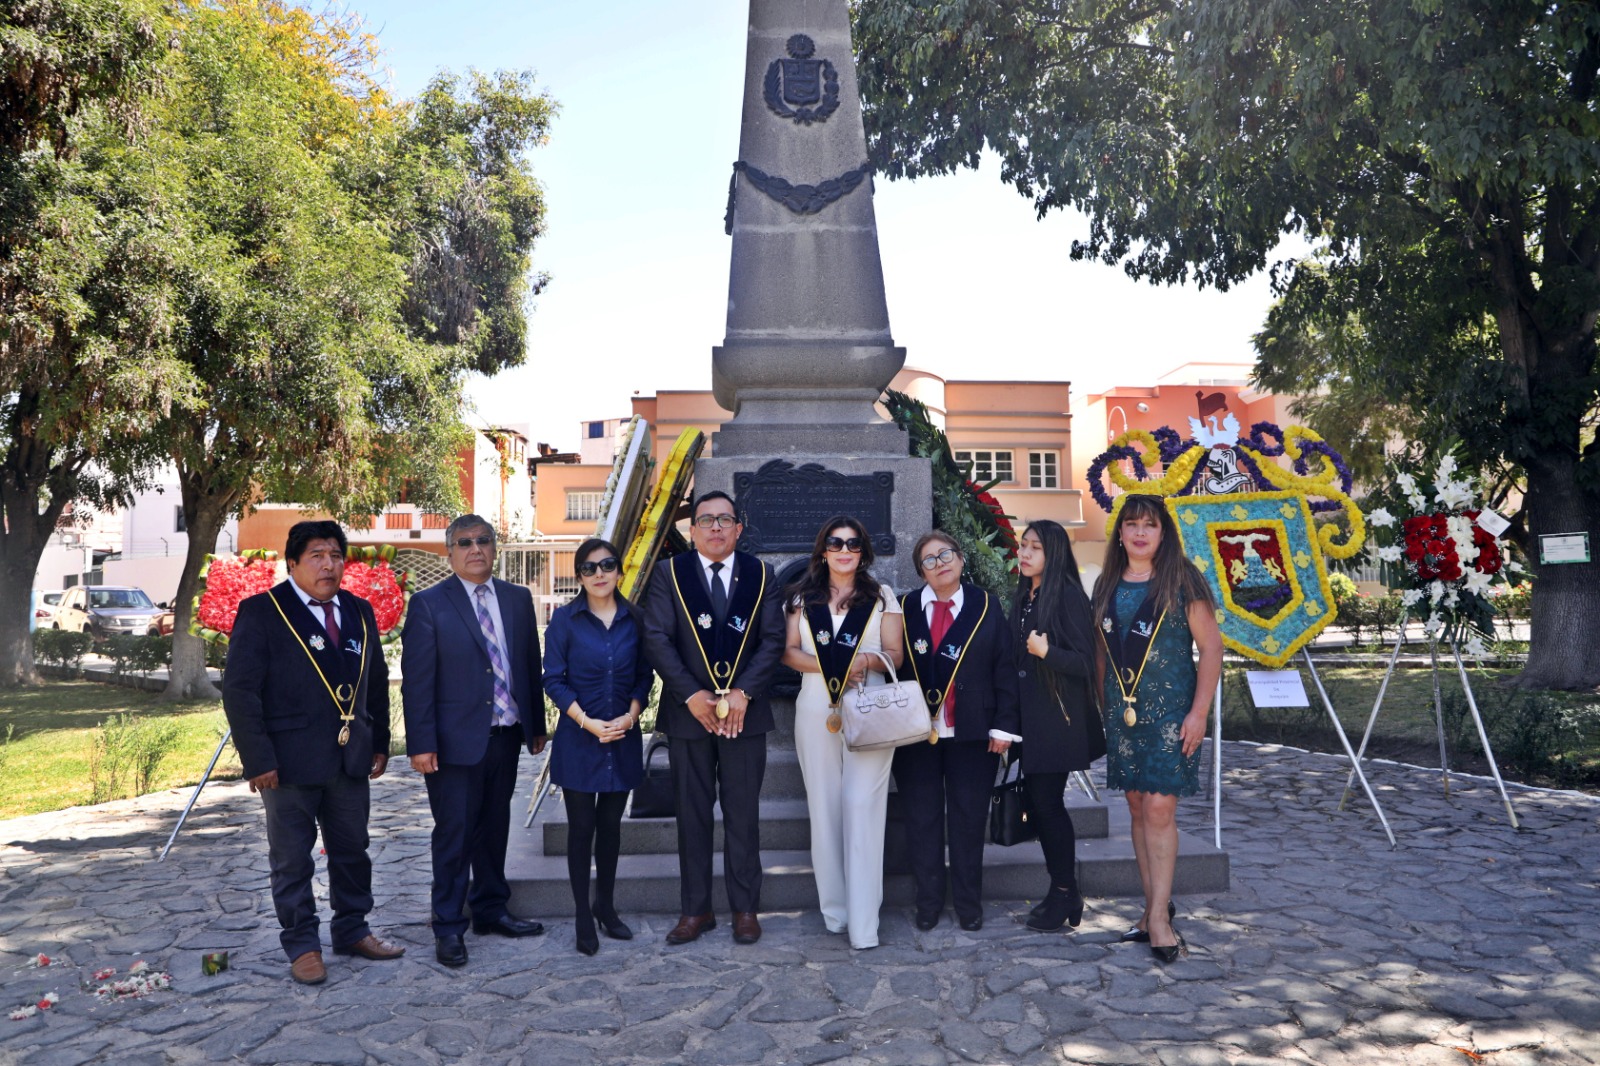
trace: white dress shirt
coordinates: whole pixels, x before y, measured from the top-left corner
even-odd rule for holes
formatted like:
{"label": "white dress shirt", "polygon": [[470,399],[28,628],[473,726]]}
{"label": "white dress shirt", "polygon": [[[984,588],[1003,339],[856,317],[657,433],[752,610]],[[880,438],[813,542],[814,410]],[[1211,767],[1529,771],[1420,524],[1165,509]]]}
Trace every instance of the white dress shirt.
{"label": "white dress shirt", "polygon": [[[482,584],[487,588],[485,607],[494,626],[497,646],[500,648],[507,675],[507,686],[510,691],[513,679],[513,663],[505,638],[506,633],[492,578]],[[457,575],[468,596],[468,600],[476,614],[478,602],[477,589],[481,586]],[[515,697],[511,696],[513,707],[515,707]]]}
{"label": "white dress shirt", "polygon": [[709,587],[712,582],[720,580],[726,597],[725,602],[731,602],[731,582],[733,574],[733,567],[734,555],[730,553],[728,557],[720,561],[722,565],[722,569],[714,574],[711,568],[714,561],[698,551],[696,553],[704,571]]}
{"label": "white dress shirt", "polygon": [[[323,626],[326,631],[324,610],[314,598],[291,579],[290,583],[293,590],[317,620],[318,624]],[[344,621],[336,592],[332,600],[335,622],[336,626],[340,629],[342,639],[344,635]]]}
{"label": "white dress shirt", "polygon": [[[924,586],[920,601],[931,634],[934,612],[933,604],[939,599],[931,586]],[[952,620],[960,615],[964,599],[964,587],[958,586],[950,599]],[[945,715],[941,712],[935,716],[935,727],[939,736],[946,739],[954,737],[954,729],[945,723]],[[1022,737],[996,729],[990,729],[989,738],[1016,743],[1022,742]]]}

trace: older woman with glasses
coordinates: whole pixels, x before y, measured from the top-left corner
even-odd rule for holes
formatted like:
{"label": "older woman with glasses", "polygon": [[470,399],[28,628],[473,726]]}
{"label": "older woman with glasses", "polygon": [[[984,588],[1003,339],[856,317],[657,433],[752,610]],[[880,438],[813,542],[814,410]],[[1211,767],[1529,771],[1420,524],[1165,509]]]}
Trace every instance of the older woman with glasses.
{"label": "older woman with glasses", "polygon": [[[551,781],[561,789],[569,823],[567,853],[569,876],[576,909],[576,945],[579,952],[593,956],[599,948],[595,919],[612,939],[630,940],[634,934],[615,912],[614,890],[620,845],[620,824],[629,791],[642,779],[642,744],[639,720],[653,683],[633,605],[617,592],[621,553],[607,540],[591,538],[580,544],[573,558],[582,588],[575,598],[555,611],[546,634],[543,683],[545,692],[561,712],[551,754]],[[595,893],[591,904],[589,889],[591,853],[595,864]]]}
{"label": "older woman with glasses", "polygon": [[783,662],[803,675],[796,703],[795,741],[807,793],[813,866],[824,922],[830,933],[848,932],[852,949],[876,948],[883,891],[883,850],[892,749],[852,752],[844,744],[840,714],[843,691],[850,685],[881,680],[884,671],[876,655],[883,654],[898,668],[901,661],[902,611],[891,589],[868,572],[874,558],[870,538],[858,519],[842,515],[829,519],[819,530],[805,574],[787,590],[787,641]]}
{"label": "older woman with glasses", "polygon": [[924,693],[930,715],[930,743],[895,748],[893,773],[902,805],[915,884],[915,924],[919,930],[933,929],[944,908],[946,873],[945,850],[949,853],[948,879],[956,917],[964,930],[975,931],[982,928],[981,880],[986,820],[999,754],[1022,740],[1013,632],[1003,605],[991,594],[963,580],[964,556],[950,535],[935,530],[918,539],[912,553],[927,584],[903,597],[906,651],[912,672]]}

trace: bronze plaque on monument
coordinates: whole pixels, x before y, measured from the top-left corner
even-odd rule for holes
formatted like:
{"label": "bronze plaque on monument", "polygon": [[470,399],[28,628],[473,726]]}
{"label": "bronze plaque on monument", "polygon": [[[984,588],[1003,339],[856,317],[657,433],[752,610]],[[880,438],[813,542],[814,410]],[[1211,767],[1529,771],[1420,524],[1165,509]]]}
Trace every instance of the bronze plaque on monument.
{"label": "bronze plaque on monument", "polygon": [[745,526],[738,547],[747,552],[810,552],[822,523],[834,515],[850,515],[861,522],[870,536],[876,556],[894,556],[897,542],[890,523],[894,476],[890,471],[847,476],[814,463],[798,466],[781,459],[773,459],[752,472],[735,473],[733,483],[736,506]]}

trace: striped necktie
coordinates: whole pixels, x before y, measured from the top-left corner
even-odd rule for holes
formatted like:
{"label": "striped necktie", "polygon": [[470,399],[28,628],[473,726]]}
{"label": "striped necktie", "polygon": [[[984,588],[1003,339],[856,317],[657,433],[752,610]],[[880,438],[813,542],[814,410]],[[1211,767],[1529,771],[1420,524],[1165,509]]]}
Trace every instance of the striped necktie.
{"label": "striped necktie", "polygon": [[493,725],[504,726],[516,724],[518,720],[517,711],[509,690],[509,677],[504,654],[501,648],[494,623],[488,609],[488,584],[478,585],[475,591],[477,616],[486,641],[494,678],[493,691],[494,710]]}

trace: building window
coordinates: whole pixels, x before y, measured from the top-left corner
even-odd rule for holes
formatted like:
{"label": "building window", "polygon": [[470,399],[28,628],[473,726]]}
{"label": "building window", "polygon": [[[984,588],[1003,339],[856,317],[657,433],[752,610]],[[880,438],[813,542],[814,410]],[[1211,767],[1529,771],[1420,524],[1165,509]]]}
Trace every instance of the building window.
{"label": "building window", "polygon": [[605,423],[602,421],[592,421],[587,423],[587,439],[602,439],[605,435]]}
{"label": "building window", "polygon": [[972,464],[972,480],[981,485],[994,481],[1009,482],[1014,481],[1013,466],[1013,453],[1008,450],[958,450],[954,453],[957,464],[965,467],[968,463]]}
{"label": "building window", "polygon": [[1052,451],[1030,451],[1029,456],[1029,488],[1034,489],[1059,489],[1058,462],[1057,453]]}
{"label": "building window", "polygon": [[442,530],[447,529],[450,523],[450,518],[446,515],[430,513],[424,513],[422,517],[422,528],[426,530]]}
{"label": "building window", "polygon": [[413,522],[412,512],[388,512],[384,514],[385,522],[385,528],[391,530],[408,530],[412,528]]}
{"label": "building window", "polygon": [[186,521],[183,508],[180,506],[174,508],[174,532],[179,533],[186,533]]}
{"label": "building window", "polygon": [[579,492],[569,491],[566,495],[566,519],[570,521],[593,521],[598,519],[600,507],[604,493],[596,491],[585,491]]}

